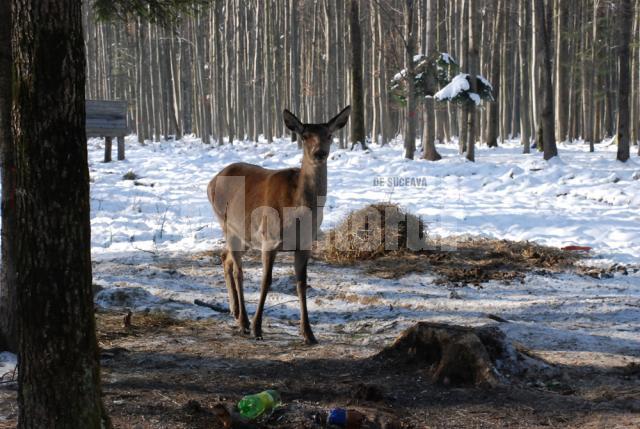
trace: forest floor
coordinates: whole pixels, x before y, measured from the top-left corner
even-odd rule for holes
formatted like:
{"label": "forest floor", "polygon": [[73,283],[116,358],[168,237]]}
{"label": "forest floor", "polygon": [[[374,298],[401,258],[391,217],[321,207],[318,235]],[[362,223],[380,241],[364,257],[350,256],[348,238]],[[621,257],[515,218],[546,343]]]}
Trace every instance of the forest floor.
{"label": "forest floor", "polygon": [[[374,202],[391,201],[424,219],[432,240],[440,240],[433,251],[396,258],[391,256],[346,266],[330,264],[317,257],[309,266],[309,312],[319,346],[304,346],[298,334],[298,309],[291,255],[279,254],[263,320],[264,342],[235,335],[235,324],[225,310],[227,295],[218,254],[223,242],[219,226],[214,220],[204,192],[209,179],[228,162],[242,160],[273,168],[299,165],[299,150],[287,140],[267,143],[240,142],[216,148],[191,140],[140,145],[128,138],[127,162],[101,164],[102,141],[94,139],[89,142],[92,209],[92,253],[105,402],[117,428],[217,428],[213,405],[272,387],[282,392],[284,405],[267,423],[267,427],[314,428],[314,415],[337,405],[390,416],[408,427],[523,427],[640,428],[640,278],[639,165],[636,160],[623,164],[614,161],[614,147],[603,141],[591,155],[581,143],[560,144],[561,158],[546,164],[538,154],[522,155],[516,142],[507,142],[497,149],[478,148],[477,163],[468,163],[456,153],[455,142],[438,147],[445,159],[436,163],[402,160],[402,144],[373,148],[371,152],[335,150],[329,162],[329,192],[323,228],[335,227],[349,212]],[[547,362],[550,370],[514,379],[492,390],[433,385],[425,368],[381,365],[371,358],[419,320],[469,326],[497,325],[509,340]],[[16,426],[15,383],[6,382],[14,372],[15,356],[0,353],[0,429]],[[255,253],[245,256],[245,296],[250,317],[258,299],[261,265]],[[567,261],[557,257],[560,246],[586,245],[594,248],[585,259]],[[427,178],[427,187],[399,187],[379,185],[394,177]],[[132,327],[123,328],[123,317],[131,309]],[[541,251],[533,242],[554,247],[555,251]],[[217,309],[193,304],[197,299]]]}
{"label": "forest floor", "polygon": [[[640,275],[639,267],[616,265],[607,270],[585,267],[571,257],[563,260],[562,253],[529,244],[469,238],[454,251],[435,251],[394,260],[392,256],[351,266],[336,266],[315,259],[311,266],[310,308],[312,324],[321,344],[306,347],[297,332],[297,301],[291,275],[291,255],[280,254],[276,263],[276,281],[267,301],[263,342],[237,335],[231,316],[224,312],[227,297],[216,253],[150,255],[145,262],[125,258],[94,263],[97,293],[98,336],[101,349],[105,402],[117,428],[222,428],[215,414],[215,405],[235,403],[244,395],[272,387],[282,393],[284,405],[263,425],[268,428],[320,428],[318,415],[333,407],[346,407],[411,428],[535,428],[540,427],[631,428],[640,426],[640,349],[637,336],[640,311],[637,286]],[[516,377],[493,389],[442,386],[431,383],[426,367],[387,365],[373,358],[403,330],[421,319],[469,326],[498,325],[510,340],[548,364],[547,370]],[[258,255],[251,253],[245,258],[245,282],[249,312],[252,316],[261,268]],[[0,386],[0,429],[15,424],[15,384]],[[222,311],[194,305],[192,291],[210,291],[203,300]],[[128,309],[133,311],[131,327],[125,327],[122,322]]]}

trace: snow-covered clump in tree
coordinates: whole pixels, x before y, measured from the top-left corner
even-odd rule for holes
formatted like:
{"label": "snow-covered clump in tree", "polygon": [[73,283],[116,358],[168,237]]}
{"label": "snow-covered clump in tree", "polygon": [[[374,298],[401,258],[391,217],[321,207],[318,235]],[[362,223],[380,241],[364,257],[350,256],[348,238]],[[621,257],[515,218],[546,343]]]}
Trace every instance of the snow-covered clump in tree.
{"label": "snow-covered clump in tree", "polygon": [[[460,104],[469,104],[480,107],[483,101],[494,101],[492,84],[484,77],[477,74],[478,84],[478,92],[472,92],[468,74],[459,72],[459,65],[452,56],[447,53],[441,53],[429,56],[418,54],[413,57],[413,66],[414,70],[413,81],[414,94],[421,99],[432,97],[439,101],[450,101]],[[407,94],[409,77],[407,70],[404,69],[394,75],[391,81],[390,92],[392,98],[401,105],[405,105]]]}
{"label": "snow-covered clump in tree", "polygon": [[[441,87],[448,84],[451,80],[458,72],[459,67],[456,61],[447,53],[439,53],[434,55],[426,56],[422,54],[418,54],[413,57],[413,68],[414,72],[413,79],[414,94],[419,98],[430,97]],[[390,89],[391,97],[401,105],[405,105],[407,95],[409,75],[406,69],[403,69],[395,74],[391,82]]]}
{"label": "snow-covered clump in tree", "polygon": [[463,104],[468,103],[472,103],[477,106],[481,105],[483,100],[494,101],[492,93],[493,88],[487,79],[480,75],[477,75],[478,83],[478,93],[470,91],[471,87],[468,74],[461,73],[454,77],[452,81],[434,95],[434,98],[439,101],[450,101]]}
{"label": "snow-covered clump in tree", "polygon": [[450,65],[451,64],[457,64],[456,62],[450,54],[446,53],[441,53],[440,56],[440,60],[446,64]]}

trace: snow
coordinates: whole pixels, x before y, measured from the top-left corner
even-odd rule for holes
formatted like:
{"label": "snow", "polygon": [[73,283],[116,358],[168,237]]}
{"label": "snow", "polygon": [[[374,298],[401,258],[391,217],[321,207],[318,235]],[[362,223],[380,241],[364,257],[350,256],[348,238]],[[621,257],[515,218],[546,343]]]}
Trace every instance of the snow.
{"label": "snow", "polygon": [[[470,85],[467,79],[469,75],[464,73],[460,73],[452,79],[452,81],[434,95],[434,98],[439,101],[453,100],[462,93],[470,89]],[[469,92],[468,95],[474,103],[479,106],[483,103],[478,93]],[[493,91],[493,88],[489,81],[481,75],[477,75],[477,78],[485,85]]]}
{"label": "snow", "polygon": [[493,87],[489,81],[483,76],[481,75],[477,75],[477,78],[487,87],[492,91],[493,91]]}
{"label": "snow", "polygon": [[[329,159],[329,191],[322,228],[326,230],[337,224],[352,210],[379,201],[392,201],[423,217],[432,236],[478,235],[515,240],[529,240],[552,246],[583,245],[595,249],[585,265],[629,264],[638,267],[640,256],[640,165],[635,157],[626,163],[615,162],[615,146],[599,143],[594,154],[581,142],[558,144],[560,156],[546,163],[539,153],[522,154],[519,142],[513,140],[493,149],[478,145],[474,164],[457,154],[457,141],[437,146],[444,159],[436,162],[404,159],[401,139],[384,147],[372,143],[370,152],[342,150],[334,147]],[[226,304],[227,294],[219,265],[203,252],[223,247],[222,231],[212,213],[205,191],[209,180],[228,163],[242,161],[273,168],[298,167],[302,156],[294,143],[280,138],[273,143],[238,142],[220,147],[205,145],[195,138],[140,145],[133,136],[127,138],[127,160],[102,164],[104,144],[99,138],[89,140],[91,188],[92,251],[95,282],[103,287],[96,300],[104,307],[167,311],[184,318],[225,317],[207,308],[192,305],[194,298]],[[618,274],[608,279],[594,279],[566,273],[548,276],[529,274],[522,284],[484,283],[480,289],[469,285],[453,290],[436,283],[433,274],[414,274],[392,281],[366,275],[357,268],[335,268],[315,261],[310,268],[309,310],[319,338],[350,334],[355,342],[369,345],[396,335],[400,329],[417,320],[446,321],[471,325],[489,322],[485,313],[496,314],[513,322],[500,325],[513,338],[539,350],[561,350],[571,359],[594,353],[626,359],[640,357],[637,333],[640,329],[640,273],[630,268],[628,277]],[[298,308],[291,265],[277,262],[274,272],[274,284],[267,300],[265,336],[270,325],[295,333]],[[250,315],[258,300],[261,269],[258,263],[245,266],[245,294]],[[140,177],[135,180],[122,180],[129,169]],[[396,186],[392,184],[417,182],[421,186]]]}
{"label": "snow", "polygon": [[[552,246],[583,245],[594,247],[597,258],[626,263],[637,263],[640,255],[640,193],[638,185],[640,166],[633,158],[625,164],[615,161],[615,147],[601,147],[592,154],[584,144],[559,144],[560,157],[546,163],[538,153],[524,155],[516,140],[495,149],[478,147],[477,162],[471,163],[457,154],[456,142],[438,147],[445,159],[437,162],[404,160],[400,143],[380,147],[374,144],[371,154],[333,148],[329,163],[329,192],[322,228],[331,228],[352,210],[373,202],[391,200],[424,217],[432,234],[444,236],[469,233],[516,240],[529,240]],[[110,257],[120,252],[145,251],[205,251],[221,243],[222,233],[212,214],[206,194],[206,187],[210,179],[227,164],[241,160],[271,168],[299,166],[301,155],[296,145],[280,139],[272,144],[242,142],[215,148],[189,138],[179,142],[149,143],[143,146],[127,138],[127,161],[102,163],[102,140],[90,140],[92,247],[94,257]],[[422,178],[429,185],[425,188],[380,186],[379,177]],[[141,177],[136,180],[123,180],[123,175],[131,170]]]}
{"label": "snow", "polygon": [[468,74],[460,73],[452,79],[452,81],[434,95],[434,98],[440,101],[451,100],[458,96],[461,93],[469,90],[470,86],[468,80],[467,81]]}
{"label": "snow", "polygon": [[406,69],[402,69],[402,70],[394,75],[393,80],[394,81],[399,81],[403,79],[407,74],[407,70]]}
{"label": "snow", "polygon": [[451,55],[447,53],[441,53],[441,59],[447,64],[455,64],[455,61]]}
{"label": "snow", "polygon": [[0,352],[0,381],[8,381],[11,377],[17,365],[17,355],[7,352]]}

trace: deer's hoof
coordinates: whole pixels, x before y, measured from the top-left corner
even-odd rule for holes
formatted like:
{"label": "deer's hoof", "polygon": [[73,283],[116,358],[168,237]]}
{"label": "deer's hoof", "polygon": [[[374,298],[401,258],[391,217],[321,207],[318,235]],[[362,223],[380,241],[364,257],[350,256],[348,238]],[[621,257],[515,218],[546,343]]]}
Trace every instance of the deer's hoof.
{"label": "deer's hoof", "polygon": [[257,340],[263,340],[263,337],[261,328],[257,327],[258,326],[255,322],[254,324],[254,328],[252,333],[253,337]]}
{"label": "deer's hoof", "polygon": [[248,336],[250,333],[250,331],[248,327],[237,327],[236,330],[235,330],[238,335],[243,336]]}
{"label": "deer's hoof", "polygon": [[304,337],[304,341],[306,345],[313,345],[318,344],[318,342],[315,337],[312,333],[308,334],[305,334]]}

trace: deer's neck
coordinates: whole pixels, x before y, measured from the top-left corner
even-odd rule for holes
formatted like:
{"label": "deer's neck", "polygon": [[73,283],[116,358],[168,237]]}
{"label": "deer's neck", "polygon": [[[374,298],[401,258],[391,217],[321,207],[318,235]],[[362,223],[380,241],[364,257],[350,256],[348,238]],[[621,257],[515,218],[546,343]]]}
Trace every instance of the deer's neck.
{"label": "deer's neck", "polygon": [[298,205],[305,206],[314,209],[318,208],[323,209],[327,193],[327,166],[326,162],[321,164],[315,163],[305,157],[303,157],[300,173],[298,180],[297,195]]}

